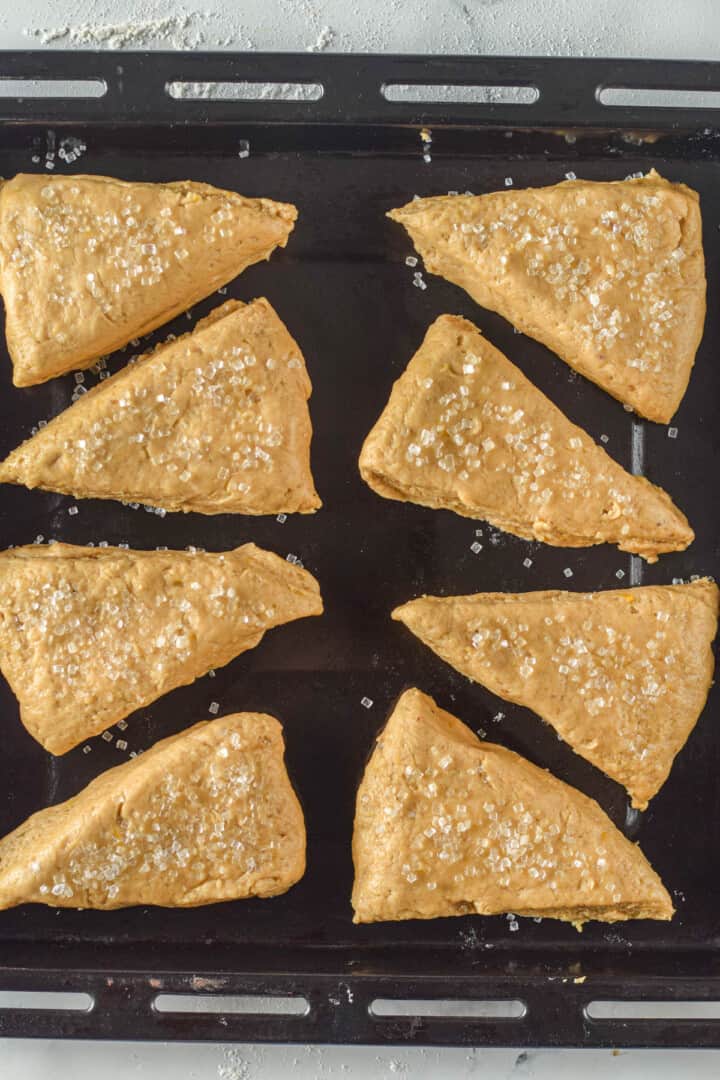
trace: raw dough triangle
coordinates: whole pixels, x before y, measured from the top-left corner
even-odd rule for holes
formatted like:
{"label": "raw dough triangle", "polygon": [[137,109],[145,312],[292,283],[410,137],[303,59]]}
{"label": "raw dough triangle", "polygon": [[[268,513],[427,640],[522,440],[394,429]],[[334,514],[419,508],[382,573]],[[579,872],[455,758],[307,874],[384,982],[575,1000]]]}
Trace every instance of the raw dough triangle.
{"label": "raw dough triangle", "polygon": [[34,901],[56,907],[109,909],[141,904],[181,908],[249,897],[268,897],[284,892],[302,877],[305,869],[305,829],[302,811],[288,778],[283,759],[284,744],[280,724],[271,716],[242,712],[200,724],[156,744],[145,753],[100,775],[74,798],[38,812],[0,841],[0,909]]}
{"label": "raw dough triangle", "polygon": [[594,593],[543,591],[518,594],[492,593],[453,597],[424,597],[397,608],[392,614],[455,669],[502,697],[534,710],[577,752],[627,788],[634,806],[643,809],[663,784],[704,707],[714,672],[712,645],[717,629],[718,587],[706,578],[687,585],[643,587]]}
{"label": "raw dough triangle", "polygon": [[9,455],[0,466],[0,480],[84,497],[109,498],[140,502],[165,509],[217,513],[276,514],[280,512],[311,512],[320,506],[310,468],[311,421],[306,403],[312,389],[300,350],[267,300],[259,299],[248,305],[232,299],[199,323],[194,331],[163,345],[95,387]]}
{"label": "raw dough triangle", "polygon": [[310,573],[251,543],[227,552],[137,551],[110,547],[89,548],[59,544],[23,547],[0,553],[0,668],[19,701],[21,721],[36,740],[55,755],[63,753],[178,686],[185,685],[259,644],[267,629],[323,611],[318,583]]}
{"label": "raw dough triangle", "polygon": [[414,689],[403,694],[379,738],[358,791],[353,841],[355,923],[472,914],[490,915],[511,912],[520,915],[558,918],[578,925],[590,920],[610,922],[634,918],[670,919],[674,911],[670,897],[638,847],[622,836],[596,802],[509,750],[480,740],[459,720],[438,708],[431,698]]}
{"label": "raw dough triangle", "polygon": [[102,176],[56,176],[20,174],[0,187],[0,287],[6,308],[6,334],[17,386],[32,385],[74,369],[87,368],[99,357],[156,328],[240,274],[248,266],[268,257],[277,246],[285,246],[298,214],[294,206],[265,199],[253,199],[188,180],[163,184],[126,182]]}
{"label": "raw dough triangle", "polygon": [[388,405],[365,441],[360,458],[360,474],[379,495],[484,519],[518,536],[564,547],[583,547],[609,541],[654,563],[659,553],[685,549],[695,537],[687,522],[666,493],[643,478],[630,475],[576,426],[467,320],[444,314],[431,325],[421,346],[393,388]]}
{"label": "raw dough triangle", "polygon": [[705,314],[705,278],[700,208],[697,193],[684,185],[669,183],[653,171],[646,178],[608,183],[575,180],[544,188],[502,191],[480,196],[445,196],[415,200],[387,215],[406,227],[428,270],[464,288],[479,304],[501,314],[522,331],[544,343],[572,367],[650,420],[669,422],[684,395],[703,330]]}

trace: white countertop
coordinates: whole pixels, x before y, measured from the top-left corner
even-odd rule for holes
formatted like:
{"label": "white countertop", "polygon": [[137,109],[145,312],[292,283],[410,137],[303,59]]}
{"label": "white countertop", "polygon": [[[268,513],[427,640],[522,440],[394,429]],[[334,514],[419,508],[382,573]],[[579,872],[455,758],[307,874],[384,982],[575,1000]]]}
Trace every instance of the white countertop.
{"label": "white countertop", "polygon": [[[177,48],[424,52],[719,59],[720,7],[716,0],[427,0],[205,0],[184,8],[169,0],[92,0],[82,5],[70,0],[26,0],[20,5],[6,0],[0,11],[0,49],[46,48]],[[0,1039],[0,1080],[133,1080],[142,1076],[156,1080],[275,1080],[292,1071],[297,1080],[333,1078],[437,1077],[446,1080],[480,1076],[487,1080],[572,1080],[592,1074],[594,1080],[671,1080],[691,1070],[697,1080],[715,1080],[720,1074],[720,1052],[447,1050],[316,1047],[284,1047],[58,1042]]]}

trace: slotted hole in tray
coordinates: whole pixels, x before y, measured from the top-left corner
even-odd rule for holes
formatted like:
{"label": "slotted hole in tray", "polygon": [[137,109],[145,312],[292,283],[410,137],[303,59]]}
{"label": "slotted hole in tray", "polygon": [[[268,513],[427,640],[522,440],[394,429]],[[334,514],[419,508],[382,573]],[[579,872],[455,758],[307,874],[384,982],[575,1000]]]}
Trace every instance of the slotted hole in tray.
{"label": "slotted hole in tray", "polygon": [[72,80],[17,78],[0,77],[0,98],[101,98],[107,93],[107,86],[103,79],[80,79]]}
{"label": "slotted hole in tray", "polygon": [[376,998],[370,1003],[368,1010],[371,1016],[382,1019],[399,1017],[482,1018],[496,1019],[507,1018],[517,1019],[523,1017],[527,1011],[526,1003],[518,999],[499,1000],[445,999],[398,999]]}
{"label": "slotted hole in tray", "polygon": [[599,1000],[590,1002],[584,1010],[588,1018],[594,1020],[634,1019],[647,1020],[690,1019],[720,1019],[720,1001],[624,1001]]}
{"label": "slotted hole in tray", "polygon": [[461,103],[498,104],[515,104],[532,105],[540,99],[540,89],[534,86],[463,85],[459,84],[411,84],[389,83],[382,86],[381,91],[386,100],[392,102],[415,102],[438,103],[446,102]]}
{"label": "slotted hole in tray", "polygon": [[180,100],[226,100],[259,101],[271,100],[286,101],[316,101],[323,97],[324,87],[321,83],[311,82],[252,82],[248,81],[228,82],[194,82],[174,81],[166,84],[166,92],[170,97]]}
{"label": "slotted hole in tray", "polygon": [[275,996],[271,995],[232,995],[163,993],[156,996],[153,1003],[154,1008],[161,1013],[253,1014],[264,1014],[302,1017],[309,1013],[309,1002],[304,996],[296,995]]}
{"label": "slotted hole in tray", "polygon": [[603,86],[597,88],[596,97],[602,105],[618,107],[626,106],[684,108],[720,108],[720,91],[685,89],[667,89]]}
{"label": "slotted hole in tray", "polygon": [[78,1012],[90,1012],[93,1008],[95,1003],[92,995],[82,992],[44,991],[8,991],[0,991],[0,1009],[25,1010],[56,1010]]}

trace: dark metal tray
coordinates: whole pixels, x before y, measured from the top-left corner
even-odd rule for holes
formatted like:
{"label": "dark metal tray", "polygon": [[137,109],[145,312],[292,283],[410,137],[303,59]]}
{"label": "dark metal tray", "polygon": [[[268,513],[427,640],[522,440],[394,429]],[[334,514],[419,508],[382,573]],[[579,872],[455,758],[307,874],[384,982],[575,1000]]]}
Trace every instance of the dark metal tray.
{"label": "dark metal tray", "polygon": [[[501,1045],[720,1046],[720,1020],[592,1020],[586,1006],[599,999],[720,1001],[720,852],[715,833],[720,816],[718,697],[712,699],[665,786],[643,816],[629,811],[624,791],[577,756],[533,715],[467,683],[387,617],[392,606],[420,593],[563,587],[568,565],[573,588],[592,589],[640,582],[660,582],[718,571],[720,508],[716,494],[720,254],[720,109],[602,105],[597,92],[602,85],[720,91],[720,64],[458,58],[54,52],[0,54],[1,78],[102,79],[107,91],[102,99],[6,98],[0,102],[0,175],[53,168],[156,181],[188,178],[297,203],[301,218],[286,250],[243,274],[228,293],[246,299],[266,294],[302,345],[313,381],[314,473],[325,507],[318,515],[286,520],[151,514],[110,502],[81,501],[78,515],[68,515],[71,498],[4,487],[0,507],[1,546],[36,539],[225,548],[249,540],[300,559],[322,582],[326,617],[272,631],[260,647],[195,685],[178,690],[129,720],[126,751],[100,740],[53,760],[24,732],[7,686],[0,687],[4,747],[0,831],[10,830],[36,809],[72,795],[102,769],[207,715],[211,700],[225,711],[262,708],[285,724],[289,768],[305,808],[310,841],[305,880],[281,898],[178,911],[138,908],[111,913],[58,911],[31,905],[0,914],[0,990],[86,990],[95,1004],[87,1011],[0,1008],[0,1035]],[[653,167],[700,190],[705,227],[710,309],[695,372],[669,439],[666,427],[637,422],[616,402],[450,284],[426,275],[427,291],[413,287],[409,241],[383,214],[417,194],[496,188],[554,183],[572,170],[582,177],[610,180]],[[642,847],[673,893],[679,913],[671,924],[588,925],[583,933],[553,921],[466,918],[358,927],[351,924],[351,830],[355,789],[374,737],[398,693],[416,684],[469,723],[592,795]],[[523,542],[450,514],[379,500],[359,479],[356,463],[361,443],[432,318],[445,311],[467,315],[571,416],[627,467],[641,465],[676,498],[698,533],[692,548],[648,568],[610,548],[569,551]],[[8,357],[2,357],[0,450],[4,455],[38,423],[70,403],[73,375],[27,390],[12,389]],[[157,993],[301,995],[310,1005],[302,1015],[267,1013],[261,1002],[252,1013],[161,1013],[153,1003]],[[200,80],[323,84],[320,101],[171,99],[167,83]],[[380,87],[392,83],[539,87],[537,103],[457,103],[387,102]],[[520,1000],[517,1016],[435,1017],[379,1015],[374,999]],[[432,162],[423,162],[420,126],[432,129]],[[217,295],[194,309],[193,321],[220,301]],[[191,325],[181,316],[153,337]],[[482,552],[469,550],[480,527]]]}

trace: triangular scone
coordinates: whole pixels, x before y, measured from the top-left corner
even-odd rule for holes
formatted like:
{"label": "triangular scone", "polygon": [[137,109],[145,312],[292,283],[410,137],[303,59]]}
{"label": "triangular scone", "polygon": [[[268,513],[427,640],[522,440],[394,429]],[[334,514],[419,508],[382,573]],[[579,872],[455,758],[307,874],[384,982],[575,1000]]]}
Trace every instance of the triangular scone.
{"label": "triangular scone", "polygon": [[579,925],[590,920],[609,922],[639,918],[670,919],[674,913],[671,898],[637,846],[622,836],[597,803],[518,755],[498,745],[482,742],[459,720],[438,708],[432,699],[413,688],[402,695],[377,743],[358,791],[353,839],[355,923],[471,914],[490,915],[512,912],[518,915],[557,918]]}
{"label": "triangular scone", "polygon": [[594,593],[543,591],[519,594],[491,593],[453,597],[423,597],[397,608],[392,614],[455,669],[502,697],[534,710],[577,752],[627,788],[634,806],[643,809],[663,784],[704,707],[715,669],[712,647],[717,628],[719,588],[705,578],[687,585],[643,587]]}
{"label": "triangular scone", "polygon": [[684,185],[669,183],[653,171],[647,177],[610,183],[575,180],[544,188],[503,191],[481,196],[449,196],[420,199],[388,214],[408,231],[427,268],[465,289],[480,305],[500,313],[522,331],[542,342],[578,371],[649,419],[668,423],[684,395],[703,330],[705,314],[705,281],[701,217],[697,193]]}
{"label": "triangular scone", "polygon": [[163,184],[126,182],[102,176],[18,175],[0,188],[0,287],[6,308],[6,335],[17,387],[35,384],[71,370],[88,367],[99,357],[160,326],[241,273],[248,266],[268,257],[277,246],[285,246],[298,214],[294,206],[265,199],[251,199],[201,183],[182,181]]}
{"label": "triangular scone", "polygon": [[360,458],[360,473],[368,484],[380,495],[484,519],[512,534],[562,547],[584,547],[609,541],[654,563],[660,553],[685,549],[695,537],[687,522],[666,493],[643,478],[630,475],[575,425],[466,319],[444,314],[431,325],[421,346],[394,387],[385,410],[365,441]]}
{"label": "triangular scone", "polygon": [[185,907],[251,897],[270,897],[286,891],[302,877],[305,869],[305,830],[303,814],[286,772],[281,725],[272,716],[242,712],[205,722],[160,742],[141,755],[100,775],[75,797],[34,814],[0,842],[0,909],[33,902],[56,907],[110,909],[134,905]]}
{"label": "triangular scone", "polygon": [[311,512],[320,506],[310,468],[311,423],[307,403],[312,388],[300,350],[267,300],[261,298],[248,305],[231,299],[199,323],[193,332],[162,345],[95,387],[9,455],[0,466],[0,480],[84,497],[107,498],[141,502],[165,509],[217,513],[274,514],[281,512]]}
{"label": "triangular scone", "polygon": [[90,548],[59,544],[16,548],[0,554],[0,668],[20,703],[20,719],[35,739],[53,754],[61,754],[176,687],[185,685],[257,645],[267,629],[323,611],[318,583],[310,573],[253,544],[218,553],[171,551],[136,551],[110,547]]}

